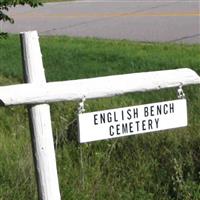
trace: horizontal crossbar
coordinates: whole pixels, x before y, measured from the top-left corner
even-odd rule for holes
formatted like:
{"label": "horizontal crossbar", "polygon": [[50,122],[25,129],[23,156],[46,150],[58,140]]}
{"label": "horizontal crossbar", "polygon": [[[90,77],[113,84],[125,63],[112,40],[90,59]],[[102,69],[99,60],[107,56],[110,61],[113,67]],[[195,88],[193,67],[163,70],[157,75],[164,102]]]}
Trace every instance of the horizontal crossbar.
{"label": "horizontal crossbar", "polygon": [[142,92],[154,90],[158,90],[166,88],[170,88],[194,84],[200,84],[200,78],[197,73],[190,69],[187,68],[168,70],[159,71],[136,73],[120,75],[109,76],[94,78],[75,80],[55,82],[51,82],[42,84],[22,84],[6,86],[0,86],[0,95],[1,105],[6,106],[12,105],[27,104],[34,104],[55,102],[62,101],[70,101],[79,100],[84,97],[87,99],[92,99],[115,96],[127,93],[136,92]]}

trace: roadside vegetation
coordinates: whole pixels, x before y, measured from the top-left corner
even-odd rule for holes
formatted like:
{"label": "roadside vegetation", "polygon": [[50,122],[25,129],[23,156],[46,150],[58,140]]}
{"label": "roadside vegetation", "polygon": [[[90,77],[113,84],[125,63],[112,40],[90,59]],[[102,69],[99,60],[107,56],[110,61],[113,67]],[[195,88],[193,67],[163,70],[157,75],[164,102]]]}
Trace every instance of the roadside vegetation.
{"label": "roadside vegetation", "polygon": [[56,2],[64,2],[75,1],[73,0],[41,0],[42,3],[50,3],[53,2],[51,3]]}
{"label": "roadside vegetation", "polygon": [[[83,200],[100,200],[104,199],[137,200],[200,200],[200,194],[200,105],[200,86],[183,87],[188,103],[188,111],[189,123],[188,127],[156,133],[146,134],[79,145],[77,141],[77,122],[76,117],[78,102],[67,102],[51,104],[52,121],[57,160],[58,170],[62,199]],[[52,81],[67,80],[92,77],[148,71],[190,67],[200,74],[200,45],[194,45],[149,43],[140,43],[124,41],[73,38],[69,37],[41,37],[40,40],[47,80]],[[37,194],[31,148],[31,141],[28,126],[26,106],[0,108],[0,200],[18,200],[37,199]],[[20,49],[20,42],[18,36],[11,36],[6,39],[0,39],[0,84],[5,85],[23,82],[22,67]],[[130,94],[111,98],[86,101],[86,111],[92,111],[175,99],[177,98],[176,89],[165,90],[143,93]]]}

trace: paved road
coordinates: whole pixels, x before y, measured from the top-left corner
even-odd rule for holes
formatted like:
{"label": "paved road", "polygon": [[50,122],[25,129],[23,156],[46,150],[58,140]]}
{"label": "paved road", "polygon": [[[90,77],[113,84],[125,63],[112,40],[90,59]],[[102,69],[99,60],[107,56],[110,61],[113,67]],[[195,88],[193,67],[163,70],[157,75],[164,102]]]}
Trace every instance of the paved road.
{"label": "paved road", "polygon": [[4,31],[17,33],[22,31],[33,30],[38,30],[39,34],[52,35],[88,36],[91,37],[109,38],[120,39],[127,39],[139,41],[166,41],[175,42],[196,43],[200,43],[200,4],[199,0],[119,0],[84,0],[80,1],[55,3],[49,3],[41,7],[34,9],[27,7],[18,7],[10,11],[10,13],[15,19],[15,25],[5,24],[1,24]]}

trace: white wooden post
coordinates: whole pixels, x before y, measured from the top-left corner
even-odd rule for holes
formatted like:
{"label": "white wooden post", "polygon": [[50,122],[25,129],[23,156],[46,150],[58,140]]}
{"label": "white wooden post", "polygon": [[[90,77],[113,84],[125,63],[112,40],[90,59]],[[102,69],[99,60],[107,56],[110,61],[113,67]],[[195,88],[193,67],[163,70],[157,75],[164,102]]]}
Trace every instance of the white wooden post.
{"label": "white wooden post", "polygon": [[[0,105],[5,106],[24,104],[35,104],[56,102],[63,101],[75,101],[80,100],[84,97],[87,99],[92,99],[109,97],[128,93],[139,92],[143,92],[162,89],[167,88],[172,88],[181,86],[185,86],[195,84],[200,84],[200,78],[198,74],[194,71],[190,69],[186,68],[181,69],[167,70],[160,71],[146,72],[118,75],[85,79],[65,81],[51,82],[44,84],[39,85],[30,83],[26,84],[22,84],[6,86],[0,86]],[[38,74],[39,77],[39,71]]]}
{"label": "white wooden post", "polygon": [[[42,104],[38,105],[29,105],[28,112],[29,110],[29,117],[32,139],[32,145],[36,171],[38,187],[38,191],[39,199],[44,200],[60,200],[60,195],[55,156],[54,146],[52,132],[50,112],[50,108],[48,104]],[[38,35],[36,31],[20,33],[22,48],[25,81],[36,85],[39,87],[47,83],[46,82],[42,59],[38,38]],[[26,93],[23,94],[26,95]]]}

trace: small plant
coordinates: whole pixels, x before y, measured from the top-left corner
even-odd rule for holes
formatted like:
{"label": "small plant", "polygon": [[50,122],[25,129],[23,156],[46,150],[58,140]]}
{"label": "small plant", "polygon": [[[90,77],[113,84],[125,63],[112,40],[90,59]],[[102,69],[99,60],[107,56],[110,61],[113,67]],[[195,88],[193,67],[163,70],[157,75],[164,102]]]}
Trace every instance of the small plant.
{"label": "small plant", "polygon": [[[31,6],[32,7],[36,7],[43,4],[38,0],[1,0],[0,3],[0,21],[6,22],[7,21],[11,23],[12,24],[14,23],[14,19],[6,14],[5,13],[4,11],[9,11],[9,8],[14,7],[17,5],[24,5],[26,4]],[[7,34],[3,32],[1,32],[3,30],[0,30],[0,34],[1,38],[3,36],[4,38]]]}
{"label": "small plant", "polygon": [[175,199],[179,200],[185,200],[198,199],[199,189],[197,188],[195,188],[195,183],[191,181],[187,180],[184,179],[183,171],[183,167],[182,163],[179,163],[175,158],[174,160],[174,175],[172,177],[173,190]]}

